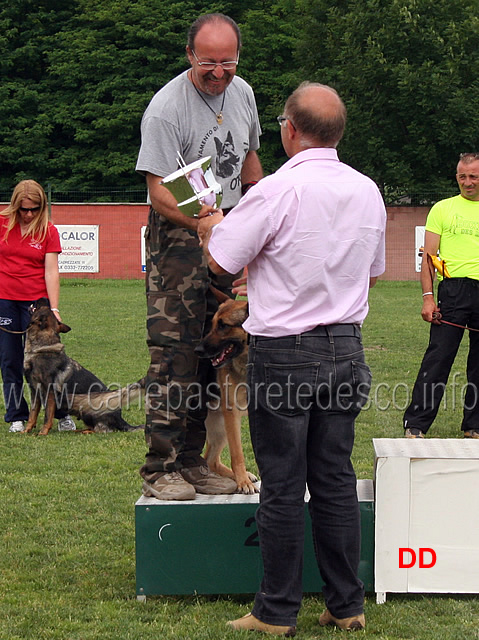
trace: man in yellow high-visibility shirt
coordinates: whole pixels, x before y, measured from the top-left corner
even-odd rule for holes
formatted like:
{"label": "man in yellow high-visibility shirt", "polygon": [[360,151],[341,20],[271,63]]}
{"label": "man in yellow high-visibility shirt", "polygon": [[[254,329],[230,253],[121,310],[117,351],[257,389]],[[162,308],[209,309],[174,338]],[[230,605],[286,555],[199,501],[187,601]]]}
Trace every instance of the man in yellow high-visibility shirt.
{"label": "man in yellow high-visibility shirt", "polygon": [[[424,320],[431,323],[430,340],[413,389],[412,400],[404,415],[405,437],[422,439],[436,417],[446,386],[448,378],[466,327],[470,329],[470,341],[467,365],[467,387],[464,402],[464,414],[461,428],[466,438],[479,438],[479,153],[463,153],[459,159],[456,176],[460,191],[460,195],[440,201],[432,207],[427,217],[421,279],[423,294],[423,305],[421,313]],[[434,270],[429,267],[428,255],[435,256],[439,253],[447,268],[443,278],[440,268],[437,273],[439,282],[436,304],[433,291]]]}

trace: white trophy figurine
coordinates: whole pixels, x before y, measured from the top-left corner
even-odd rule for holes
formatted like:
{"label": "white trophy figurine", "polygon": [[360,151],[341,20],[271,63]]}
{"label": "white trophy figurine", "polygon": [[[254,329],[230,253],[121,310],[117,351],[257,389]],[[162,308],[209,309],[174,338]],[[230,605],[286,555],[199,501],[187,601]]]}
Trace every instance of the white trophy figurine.
{"label": "white trophy figurine", "polygon": [[178,152],[177,159],[180,169],[164,178],[161,182],[174,196],[178,202],[178,206],[184,214],[190,217],[197,217],[203,205],[206,204],[216,208],[220,206],[222,198],[222,187],[216,180],[211,167],[211,157],[207,156],[190,164],[186,165],[181,155]]}

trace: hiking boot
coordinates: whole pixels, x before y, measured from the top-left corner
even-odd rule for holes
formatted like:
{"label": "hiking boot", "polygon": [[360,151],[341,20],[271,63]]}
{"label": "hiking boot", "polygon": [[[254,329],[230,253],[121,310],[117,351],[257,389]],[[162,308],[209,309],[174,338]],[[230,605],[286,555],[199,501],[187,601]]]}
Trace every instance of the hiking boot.
{"label": "hiking boot", "polygon": [[296,626],[291,626],[273,625],[265,623],[256,618],[253,614],[249,613],[244,616],[236,620],[227,622],[227,625],[236,630],[250,630],[259,631],[264,633],[268,633],[272,635],[290,637],[294,637],[296,633]]}
{"label": "hiking boot", "polygon": [[464,438],[466,438],[479,439],[479,429],[471,429],[464,431]]}
{"label": "hiking boot", "polygon": [[321,626],[334,625],[343,630],[353,631],[365,629],[365,616],[362,614],[345,618],[336,618],[326,609],[321,615],[319,619],[319,625]]}
{"label": "hiking boot", "polygon": [[10,424],[9,431],[9,432],[14,433],[19,432],[23,432],[25,427],[24,426],[24,422],[19,420],[18,421],[14,421]]}
{"label": "hiking boot", "polygon": [[237,485],[235,481],[231,479],[210,471],[207,465],[199,465],[201,466],[185,467],[179,470],[181,475],[198,493],[211,495],[230,494],[234,493],[237,489]]}
{"label": "hiking boot", "polygon": [[405,437],[411,439],[418,438],[422,439],[425,437],[423,432],[420,429],[412,427],[410,428],[406,428],[405,431]]}
{"label": "hiking boot", "polygon": [[155,479],[154,482],[144,482],[142,488],[142,492],[145,497],[154,497],[160,500],[194,500],[196,495],[195,488],[188,484],[178,472],[173,472],[167,473],[165,472]]}
{"label": "hiking boot", "polygon": [[74,431],[76,430],[76,426],[73,420],[70,415],[68,415],[63,418],[58,420],[58,424],[57,425],[58,431]]}

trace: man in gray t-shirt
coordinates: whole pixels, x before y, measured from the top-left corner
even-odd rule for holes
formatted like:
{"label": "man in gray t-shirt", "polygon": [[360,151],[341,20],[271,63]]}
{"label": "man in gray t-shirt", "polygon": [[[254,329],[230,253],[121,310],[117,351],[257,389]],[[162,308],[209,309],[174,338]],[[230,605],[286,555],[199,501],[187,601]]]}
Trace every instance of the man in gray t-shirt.
{"label": "man in gray t-shirt", "polygon": [[230,295],[233,278],[217,280],[209,270],[196,234],[198,219],[186,216],[178,207],[175,198],[161,183],[162,179],[178,169],[177,158],[179,152],[187,164],[209,155],[213,172],[223,191],[222,207],[226,212],[236,204],[248,187],[260,180],[263,174],[258,155],[260,128],[253,91],[249,85],[235,74],[241,44],[239,28],[232,19],[221,14],[206,14],[197,19],[190,28],[186,50],[191,68],[169,82],[154,96],[144,114],[141,125],[142,140],[136,170],[145,174],[151,203],[146,238],[147,331],[151,362],[146,379],[147,392],[145,437],[149,449],[140,473],[144,480],[143,494],[161,499],[182,500],[194,499],[196,492],[210,494],[232,493],[237,489],[234,481],[211,472],[201,454],[205,443],[206,387],[213,379],[209,361],[198,360],[194,350],[207,330],[216,305],[208,288],[210,282]]}

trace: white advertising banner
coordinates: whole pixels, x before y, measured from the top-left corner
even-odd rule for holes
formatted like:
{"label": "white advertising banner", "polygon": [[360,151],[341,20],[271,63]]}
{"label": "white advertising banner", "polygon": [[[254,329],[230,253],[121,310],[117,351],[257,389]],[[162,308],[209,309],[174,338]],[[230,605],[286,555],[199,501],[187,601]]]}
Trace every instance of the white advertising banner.
{"label": "white advertising banner", "polygon": [[59,269],[60,273],[99,273],[99,225],[55,225],[59,232],[62,249],[62,253],[59,256]]}
{"label": "white advertising banner", "polygon": [[424,248],[425,226],[415,226],[415,264],[416,272],[421,272],[422,257],[422,253]]}
{"label": "white advertising banner", "polygon": [[141,268],[142,272],[146,272],[146,251],[145,234],[147,227],[148,226],[142,226],[141,229]]}

